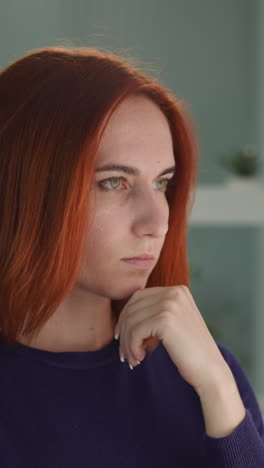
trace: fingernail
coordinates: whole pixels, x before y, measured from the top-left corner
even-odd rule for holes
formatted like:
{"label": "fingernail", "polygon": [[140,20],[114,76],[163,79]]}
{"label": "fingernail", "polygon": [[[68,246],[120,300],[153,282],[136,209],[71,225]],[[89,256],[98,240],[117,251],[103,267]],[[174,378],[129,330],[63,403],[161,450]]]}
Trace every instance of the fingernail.
{"label": "fingernail", "polygon": [[141,364],[141,362],[139,361],[136,362],[139,364]]}
{"label": "fingernail", "polygon": [[119,332],[117,332],[114,336],[114,337],[117,341],[119,337]]}
{"label": "fingernail", "polygon": [[133,367],[130,363],[129,366],[132,371],[133,369]]}
{"label": "fingernail", "polygon": [[122,353],[120,358],[121,362],[124,362],[125,360],[123,355]]}

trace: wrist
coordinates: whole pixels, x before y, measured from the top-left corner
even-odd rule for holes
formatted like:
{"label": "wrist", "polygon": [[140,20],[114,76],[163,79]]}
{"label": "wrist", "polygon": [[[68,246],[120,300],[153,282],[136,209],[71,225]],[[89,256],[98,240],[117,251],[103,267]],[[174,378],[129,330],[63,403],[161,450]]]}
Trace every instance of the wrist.
{"label": "wrist", "polygon": [[245,417],[246,413],[246,409],[241,398],[237,385],[232,373],[232,377],[227,374],[218,379],[213,379],[207,383],[208,384],[199,389],[199,395],[204,418],[206,432],[208,436],[216,438],[224,437],[232,433]]}
{"label": "wrist", "polygon": [[231,370],[227,363],[224,363],[220,368],[211,372],[205,376],[199,386],[195,386],[195,390],[199,396],[201,398],[210,394],[218,394],[220,395],[226,392],[231,393],[229,392],[237,388],[235,379]]}

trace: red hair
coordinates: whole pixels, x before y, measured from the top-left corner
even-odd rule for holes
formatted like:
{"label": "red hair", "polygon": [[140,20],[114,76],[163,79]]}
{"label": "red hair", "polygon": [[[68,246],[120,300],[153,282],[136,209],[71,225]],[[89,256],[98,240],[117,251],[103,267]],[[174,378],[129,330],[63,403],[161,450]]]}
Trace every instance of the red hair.
{"label": "red hair", "polygon": [[[129,95],[143,95],[152,99],[166,116],[172,134],[176,168],[175,184],[167,196],[170,211],[168,232],[158,262],[149,277],[146,287],[180,285],[190,286],[186,239],[188,217],[193,206],[199,156],[197,139],[192,120],[184,105],[171,91],[167,90],[153,77],[133,65],[133,60],[93,48],[55,46],[31,51],[2,70],[0,76],[0,187],[1,191],[0,206],[1,225],[0,230],[0,326],[4,340],[13,345],[20,334],[31,336],[37,333],[74,286],[80,270],[85,237],[92,220],[92,207],[88,196],[94,176],[97,151],[103,131],[116,107]],[[127,300],[112,300],[113,313],[118,317]],[[145,340],[148,344],[156,346],[158,338],[152,337]]]}

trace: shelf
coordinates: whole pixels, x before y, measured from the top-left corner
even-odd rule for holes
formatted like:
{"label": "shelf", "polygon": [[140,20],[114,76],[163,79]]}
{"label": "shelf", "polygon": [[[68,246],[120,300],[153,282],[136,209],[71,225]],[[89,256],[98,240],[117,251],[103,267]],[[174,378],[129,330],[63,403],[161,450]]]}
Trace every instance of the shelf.
{"label": "shelf", "polygon": [[242,182],[241,181],[218,185],[197,185],[194,204],[189,219],[189,225],[233,225],[231,226],[240,225],[244,226],[247,225],[264,227],[264,185],[258,182]]}

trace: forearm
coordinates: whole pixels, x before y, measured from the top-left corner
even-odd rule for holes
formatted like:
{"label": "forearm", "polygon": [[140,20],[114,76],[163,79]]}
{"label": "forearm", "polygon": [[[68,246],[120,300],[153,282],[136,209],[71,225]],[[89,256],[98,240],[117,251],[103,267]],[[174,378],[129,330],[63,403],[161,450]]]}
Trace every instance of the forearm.
{"label": "forearm", "polygon": [[200,390],[198,394],[200,398],[205,423],[206,433],[209,437],[219,438],[224,437],[232,433],[245,417],[246,415],[246,410],[240,395],[233,375],[231,371],[221,377],[213,379],[203,390]]}

